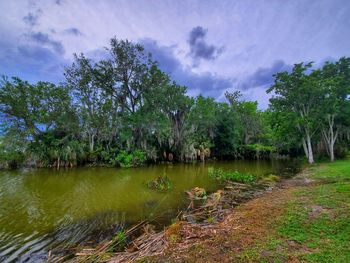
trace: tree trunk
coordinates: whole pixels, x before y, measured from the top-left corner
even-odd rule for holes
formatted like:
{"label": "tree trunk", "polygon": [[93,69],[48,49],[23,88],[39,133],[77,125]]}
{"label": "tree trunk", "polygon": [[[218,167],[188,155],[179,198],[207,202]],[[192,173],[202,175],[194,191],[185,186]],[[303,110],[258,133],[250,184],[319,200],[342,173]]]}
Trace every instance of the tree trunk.
{"label": "tree trunk", "polygon": [[336,141],[338,135],[338,131],[336,130],[334,133],[334,115],[328,115],[327,120],[328,118],[328,131],[325,129],[322,130],[323,137],[326,144],[327,152],[329,155],[331,161],[333,162],[335,158],[334,157],[334,145]]}
{"label": "tree trunk", "polygon": [[309,156],[308,151],[308,150],[306,142],[304,136],[302,139],[302,143],[304,151],[305,154],[308,159],[308,154]]}
{"label": "tree trunk", "polygon": [[306,130],[306,139],[308,151],[308,162],[311,164],[315,163],[314,162],[313,153],[311,139],[310,135],[308,130]]}
{"label": "tree trunk", "polygon": [[96,137],[92,134],[88,137],[90,137],[89,140],[89,145],[90,153],[92,153],[94,149],[94,137]]}
{"label": "tree trunk", "polygon": [[334,146],[332,143],[330,146],[330,158],[331,162],[333,162],[335,158],[334,157]]}

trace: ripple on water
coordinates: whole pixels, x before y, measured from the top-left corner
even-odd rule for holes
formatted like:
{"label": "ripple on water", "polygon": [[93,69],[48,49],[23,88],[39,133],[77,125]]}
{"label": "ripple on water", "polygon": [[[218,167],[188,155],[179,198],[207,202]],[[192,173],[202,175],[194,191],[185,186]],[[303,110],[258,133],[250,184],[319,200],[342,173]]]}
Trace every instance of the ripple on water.
{"label": "ripple on water", "polygon": [[[46,262],[48,251],[64,249],[70,246],[92,241],[98,242],[110,237],[118,230],[132,223],[151,217],[161,223],[165,223],[177,214],[179,209],[184,201],[184,191],[196,187],[202,187],[210,192],[215,190],[220,186],[208,177],[208,167],[221,168],[225,170],[236,170],[259,175],[291,173],[287,168],[290,162],[254,161],[236,161],[232,162],[211,162],[200,164],[159,165],[134,169],[90,168],[63,169],[59,171],[48,169],[4,172],[0,170],[0,262],[18,261],[23,262]],[[173,183],[173,190],[167,193],[159,193],[145,188],[145,182],[155,178],[160,175],[167,175]]]}

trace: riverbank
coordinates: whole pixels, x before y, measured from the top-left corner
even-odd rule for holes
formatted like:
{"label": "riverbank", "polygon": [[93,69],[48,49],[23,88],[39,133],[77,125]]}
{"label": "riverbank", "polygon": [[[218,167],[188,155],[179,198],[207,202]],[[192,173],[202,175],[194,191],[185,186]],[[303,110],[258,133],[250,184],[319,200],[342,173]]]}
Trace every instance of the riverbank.
{"label": "riverbank", "polygon": [[[159,251],[154,251],[152,256],[137,259],[142,262],[204,262],[257,262],[349,262],[350,255],[350,160],[315,165],[305,169],[292,179],[281,182],[279,186],[257,198],[235,208],[219,223],[215,223],[204,226],[182,222],[175,223],[157,235],[162,237],[164,243]],[[104,258],[111,262],[119,262],[128,258],[119,254],[112,258]]]}

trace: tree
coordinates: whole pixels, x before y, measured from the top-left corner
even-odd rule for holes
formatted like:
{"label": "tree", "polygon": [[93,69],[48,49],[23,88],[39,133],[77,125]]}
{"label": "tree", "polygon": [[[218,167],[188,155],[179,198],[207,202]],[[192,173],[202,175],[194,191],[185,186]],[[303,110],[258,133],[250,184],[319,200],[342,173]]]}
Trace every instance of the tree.
{"label": "tree", "polygon": [[331,63],[327,62],[322,69],[322,99],[320,105],[320,116],[323,121],[321,129],[323,138],[331,161],[334,161],[334,146],[341,130],[346,126],[346,118],[349,113],[345,110],[350,107],[348,96],[350,93],[350,58],[341,58],[337,63]]}
{"label": "tree", "polygon": [[226,91],[225,96],[228,101],[233,109],[234,112],[238,115],[241,126],[240,132],[242,133],[242,141],[245,145],[256,142],[262,134],[263,130],[262,124],[262,119],[258,110],[258,103],[255,101],[249,101],[239,100],[242,96],[241,91],[235,91],[232,93]]}
{"label": "tree", "polygon": [[218,157],[223,159],[226,158],[239,157],[239,147],[241,144],[241,136],[239,128],[240,123],[239,122],[239,117],[227,103],[218,103],[218,107],[216,115],[217,119],[215,130],[214,143],[215,144],[214,153]]}
{"label": "tree", "polygon": [[11,80],[3,79],[0,90],[0,111],[6,120],[5,135],[5,139],[9,145],[13,144],[22,145],[20,150],[16,147],[11,147],[17,152],[23,153],[26,157],[39,156],[41,160],[47,160],[48,165],[51,159],[47,153],[46,145],[44,144],[42,139],[54,131],[64,137],[68,136],[73,137],[77,125],[75,113],[72,108],[71,100],[67,86],[57,86],[51,83],[45,82],[39,82],[34,85],[22,80],[18,78],[14,78]]}
{"label": "tree", "polygon": [[117,121],[117,106],[108,93],[103,89],[105,79],[99,71],[98,66],[82,54],[79,56],[75,55],[75,61],[71,66],[66,68],[65,72],[66,82],[72,93],[72,95],[75,99],[74,104],[80,119],[82,138],[87,139],[90,153],[94,153],[96,141],[106,140],[110,142],[116,134],[117,130],[116,125]]}
{"label": "tree", "polygon": [[193,129],[192,136],[192,140],[197,148],[210,148],[214,146],[213,140],[215,136],[215,131],[217,123],[217,116],[218,106],[214,99],[210,97],[206,98],[200,95],[195,99],[194,104],[189,114],[189,124],[192,126],[189,128]]}
{"label": "tree", "polygon": [[142,147],[144,140],[141,126],[144,124],[138,111],[144,104],[144,97],[149,87],[145,83],[151,68],[156,63],[151,60],[151,55],[145,52],[143,46],[137,43],[133,43],[127,40],[119,40],[115,38],[110,40],[109,57],[103,60],[98,63],[98,71],[103,84],[101,87],[105,90],[106,94],[112,96],[114,105],[118,105],[117,110],[124,123],[122,132],[127,136],[120,135],[126,139],[126,147],[130,149]]}
{"label": "tree", "polygon": [[270,101],[271,109],[289,114],[293,113],[293,114],[296,119],[296,128],[300,131],[302,144],[309,163],[314,163],[314,160],[312,146],[312,137],[318,129],[318,107],[320,100],[320,71],[316,70],[309,73],[313,63],[301,64],[295,64],[291,73],[285,72],[277,73],[275,76],[275,83],[266,91],[269,93],[273,92],[274,94]]}
{"label": "tree", "polygon": [[6,120],[7,120],[8,126],[17,127],[17,129],[24,131],[33,138],[34,138],[40,134],[53,128],[61,128],[66,127],[65,121],[68,117],[74,120],[74,116],[71,105],[71,99],[67,88],[63,86],[57,86],[51,83],[45,82],[39,82],[34,85],[31,84],[18,78],[14,78],[11,80],[4,78],[0,84],[0,111]]}

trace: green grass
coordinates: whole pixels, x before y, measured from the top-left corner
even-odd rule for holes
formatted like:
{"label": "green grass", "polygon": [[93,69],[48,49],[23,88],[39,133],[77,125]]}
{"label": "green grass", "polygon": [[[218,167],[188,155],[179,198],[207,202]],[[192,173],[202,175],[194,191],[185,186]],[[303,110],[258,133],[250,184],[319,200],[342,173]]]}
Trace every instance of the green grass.
{"label": "green grass", "polygon": [[225,172],[221,169],[215,169],[211,167],[209,168],[208,169],[208,176],[212,178],[223,182],[230,181],[235,182],[249,184],[247,183],[252,183],[256,181],[256,177],[254,175],[246,173],[243,173],[236,171]]}
{"label": "green grass", "polygon": [[289,203],[282,217],[277,219],[274,227],[277,231],[272,231],[271,236],[249,248],[240,254],[241,261],[268,262],[283,262],[293,260],[298,260],[302,262],[350,262],[350,161],[347,160],[317,165],[311,168],[312,173],[311,178],[319,182],[316,186],[309,186],[297,191],[293,199]]}
{"label": "green grass", "polygon": [[314,172],[313,178],[316,179],[320,180],[335,181],[343,181],[341,180],[349,181],[350,179],[350,160],[341,160],[331,163],[323,163],[316,166],[312,168]]}
{"label": "green grass", "polygon": [[[286,214],[281,221],[282,222],[278,230],[280,237],[286,240],[296,242],[300,250],[297,256],[301,260],[305,260],[309,262],[350,262],[350,182],[344,182],[317,186],[313,188],[301,191],[298,199],[290,203]],[[287,247],[288,252],[293,253],[293,249]],[[313,213],[313,209],[317,209],[321,211]],[[300,201],[300,198],[305,201]]]}

